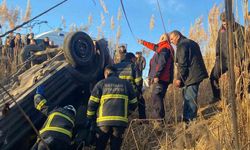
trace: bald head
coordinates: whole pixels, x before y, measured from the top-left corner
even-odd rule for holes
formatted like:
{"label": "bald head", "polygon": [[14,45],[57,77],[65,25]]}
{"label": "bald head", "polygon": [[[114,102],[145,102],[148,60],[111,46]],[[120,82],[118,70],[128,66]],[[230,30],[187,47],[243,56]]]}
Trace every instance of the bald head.
{"label": "bald head", "polygon": [[182,35],[181,32],[177,31],[179,30],[175,30],[171,32],[170,35],[170,39],[171,43],[174,43],[172,44],[177,45],[179,39]]}

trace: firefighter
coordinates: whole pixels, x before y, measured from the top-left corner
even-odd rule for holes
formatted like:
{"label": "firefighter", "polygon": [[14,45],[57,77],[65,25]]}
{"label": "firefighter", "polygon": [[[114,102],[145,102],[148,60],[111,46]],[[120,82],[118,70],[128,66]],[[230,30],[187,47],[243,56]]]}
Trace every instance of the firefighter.
{"label": "firefighter", "polygon": [[38,87],[36,93],[34,97],[34,102],[35,108],[43,113],[43,114],[48,115],[48,117],[44,124],[42,128],[39,132],[44,141],[46,145],[43,143],[41,139],[38,138],[36,143],[35,144],[32,148],[32,150],[45,150],[48,148],[45,146],[47,145],[50,150],[69,150],[71,146],[72,136],[73,130],[75,123],[76,110],[75,109],[72,105],[68,105],[63,107],[59,107],[52,110],[49,104],[43,95],[43,87]]}
{"label": "firefighter", "polygon": [[90,122],[96,121],[94,119],[96,118],[97,131],[96,142],[96,149],[101,150],[105,149],[108,141],[110,138],[110,146],[111,150],[120,150],[121,146],[123,138],[122,138],[128,123],[128,116],[137,106],[137,100],[136,95],[130,83],[125,80],[119,79],[115,74],[116,68],[112,66],[107,66],[104,71],[105,78],[97,83],[94,88],[91,94],[88,104],[87,116]]}
{"label": "firefighter", "polygon": [[[119,49],[120,56],[121,58],[121,62],[117,64],[114,65],[114,66],[117,70],[117,76],[121,79],[123,79],[129,81],[132,85],[137,95],[137,97],[142,97],[142,75],[140,71],[136,66],[135,63],[136,59],[133,53],[127,53],[126,47],[124,46],[120,46]],[[139,98],[138,100],[138,104],[139,118],[142,119],[146,119],[145,106],[145,102],[143,98]]]}

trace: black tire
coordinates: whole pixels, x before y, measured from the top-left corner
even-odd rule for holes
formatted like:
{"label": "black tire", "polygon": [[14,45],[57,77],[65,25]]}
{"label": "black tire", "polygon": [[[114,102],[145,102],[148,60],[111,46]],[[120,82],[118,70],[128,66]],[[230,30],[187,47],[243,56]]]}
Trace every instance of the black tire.
{"label": "black tire", "polygon": [[28,45],[26,46],[22,49],[22,50],[20,54],[21,58],[20,56],[21,62],[24,62],[31,57],[31,52],[35,52],[42,51],[42,48],[36,45]]}
{"label": "black tire", "polygon": [[91,65],[94,54],[94,45],[92,40],[89,35],[83,32],[72,32],[74,33],[69,33],[64,40],[64,43],[63,48],[65,57],[69,64],[70,63],[74,68],[79,67]]}
{"label": "black tire", "polygon": [[96,54],[93,58],[91,65],[92,66],[86,66],[74,68],[69,69],[70,74],[71,74],[76,81],[82,83],[92,81],[98,81],[103,78],[103,72],[105,65],[105,54],[107,45],[105,45],[106,40],[102,39],[104,40],[100,40],[96,41],[96,48],[98,52],[96,52]]}
{"label": "black tire", "polygon": [[[64,56],[67,62],[71,65],[72,65],[68,60],[71,58],[68,58],[69,54],[65,54],[68,52],[64,50],[64,46],[63,48]],[[73,33],[74,34],[76,32],[71,32],[69,33],[68,33],[64,39],[64,44],[67,40],[68,42],[68,37],[71,37]]]}

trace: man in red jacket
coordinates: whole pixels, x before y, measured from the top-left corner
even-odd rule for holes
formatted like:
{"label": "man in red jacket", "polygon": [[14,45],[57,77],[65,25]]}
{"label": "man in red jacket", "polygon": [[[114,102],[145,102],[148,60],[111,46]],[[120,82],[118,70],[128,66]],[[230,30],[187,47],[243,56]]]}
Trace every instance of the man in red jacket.
{"label": "man in red jacket", "polygon": [[153,118],[159,119],[163,119],[165,117],[164,102],[164,98],[169,84],[172,83],[173,79],[174,59],[174,51],[169,41],[169,36],[166,34],[161,35],[161,36],[158,44],[154,44],[143,40],[138,40],[138,44],[139,43],[154,51],[155,52],[153,57],[150,61],[150,63],[149,78],[153,87],[152,95],[154,111],[153,112]]}

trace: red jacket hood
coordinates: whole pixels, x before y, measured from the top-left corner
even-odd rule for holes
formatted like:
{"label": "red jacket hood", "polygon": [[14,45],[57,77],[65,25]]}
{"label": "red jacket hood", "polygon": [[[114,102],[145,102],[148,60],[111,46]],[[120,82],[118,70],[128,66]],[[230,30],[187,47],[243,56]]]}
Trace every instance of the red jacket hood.
{"label": "red jacket hood", "polygon": [[159,48],[157,50],[158,53],[161,52],[162,49],[164,48],[171,49],[169,50],[173,51],[173,47],[171,45],[168,41],[164,41],[162,42],[161,42],[157,44]]}

